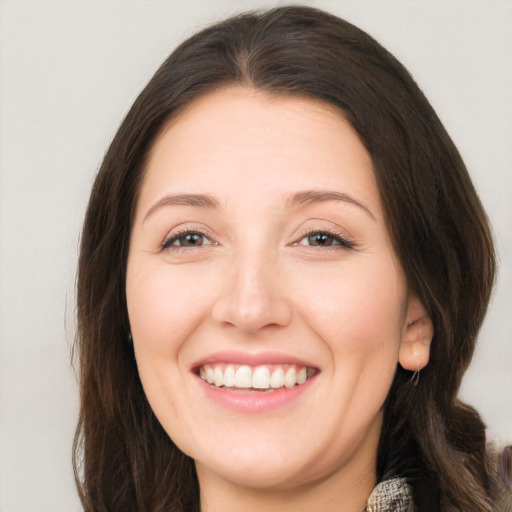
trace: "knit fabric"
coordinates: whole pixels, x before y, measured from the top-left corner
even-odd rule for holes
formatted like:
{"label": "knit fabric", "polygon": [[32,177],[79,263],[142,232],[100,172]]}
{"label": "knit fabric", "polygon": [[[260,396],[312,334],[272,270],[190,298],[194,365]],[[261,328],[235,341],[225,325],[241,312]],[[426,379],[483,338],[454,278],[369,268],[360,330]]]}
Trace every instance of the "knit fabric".
{"label": "knit fabric", "polygon": [[[404,478],[395,477],[391,479],[383,481],[376,486],[371,494],[364,512],[414,512],[415,508],[412,496],[412,490],[410,486]],[[496,502],[493,507],[494,512],[512,512],[512,492],[501,486],[500,492]]]}
{"label": "knit fabric", "polygon": [[414,505],[412,495],[412,490],[410,486],[404,478],[395,477],[391,479],[380,482],[374,489],[368,500],[365,512],[414,512]]}

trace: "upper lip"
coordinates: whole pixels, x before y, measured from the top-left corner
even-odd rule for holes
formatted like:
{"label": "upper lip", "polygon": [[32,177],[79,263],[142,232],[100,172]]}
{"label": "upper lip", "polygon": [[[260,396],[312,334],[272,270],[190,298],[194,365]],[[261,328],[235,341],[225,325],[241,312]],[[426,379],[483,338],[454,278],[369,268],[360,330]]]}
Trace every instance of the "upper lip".
{"label": "upper lip", "polygon": [[192,365],[192,369],[195,370],[207,364],[223,363],[256,366],[268,364],[292,364],[318,369],[318,367],[310,362],[292,355],[275,352],[270,352],[250,353],[235,351],[220,351],[211,354],[199,360]]}

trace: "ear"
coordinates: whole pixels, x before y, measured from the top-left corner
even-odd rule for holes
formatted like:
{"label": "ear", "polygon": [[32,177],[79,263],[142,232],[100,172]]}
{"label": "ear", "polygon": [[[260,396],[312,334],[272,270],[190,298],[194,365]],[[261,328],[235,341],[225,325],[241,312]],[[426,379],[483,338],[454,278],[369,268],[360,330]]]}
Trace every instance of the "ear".
{"label": "ear", "polygon": [[399,362],[404,369],[412,371],[420,370],[426,366],[429,360],[430,350],[430,346],[434,332],[432,320],[426,311],[423,305],[416,295],[410,294],[408,298],[406,322],[403,328],[402,337],[399,353]]}

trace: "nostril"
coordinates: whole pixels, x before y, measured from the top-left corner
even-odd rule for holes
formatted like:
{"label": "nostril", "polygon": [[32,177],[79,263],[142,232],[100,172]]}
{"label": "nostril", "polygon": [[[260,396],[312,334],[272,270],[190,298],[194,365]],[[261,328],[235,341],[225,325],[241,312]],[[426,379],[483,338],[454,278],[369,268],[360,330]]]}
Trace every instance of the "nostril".
{"label": "nostril", "polygon": [[234,326],[241,331],[250,334],[254,334],[265,328],[272,327],[282,327],[289,324],[292,316],[292,311],[287,297],[281,296],[281,290],[268,290],[264,293],[251,292],[246,289],[239,288],[219,299],[213,310],[213,316],[215,320],[224,324]]}

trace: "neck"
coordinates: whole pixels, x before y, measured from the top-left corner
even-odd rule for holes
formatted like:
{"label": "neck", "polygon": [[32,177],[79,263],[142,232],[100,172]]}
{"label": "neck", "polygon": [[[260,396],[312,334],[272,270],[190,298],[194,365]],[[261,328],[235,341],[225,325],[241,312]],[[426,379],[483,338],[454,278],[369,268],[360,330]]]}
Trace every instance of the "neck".
{"label": "neck", "polygon": [[367,500],[376,484],[376,463],[362,460],[352,460],[349,467],[345,466],[343,470],[327,476],[320,480],[305,483],[299,486],[266,489],[234,484],[211,472],[207,468],[197,465],[201,496],[201,512],[260,512],[264,510],[271,510],[275,512],[313,512],[317,511],[328,512],[360,512],[365,510]]}

